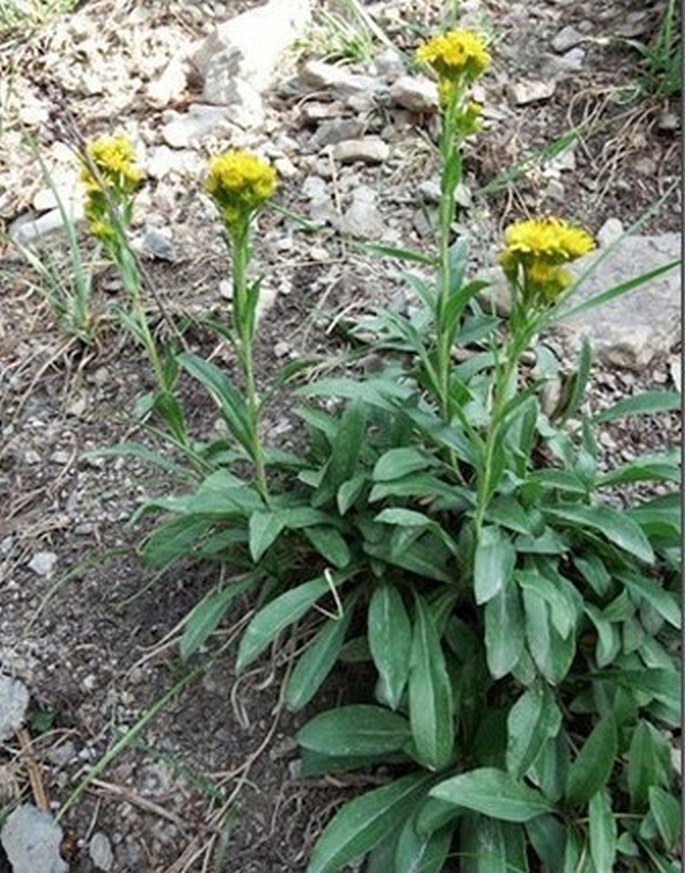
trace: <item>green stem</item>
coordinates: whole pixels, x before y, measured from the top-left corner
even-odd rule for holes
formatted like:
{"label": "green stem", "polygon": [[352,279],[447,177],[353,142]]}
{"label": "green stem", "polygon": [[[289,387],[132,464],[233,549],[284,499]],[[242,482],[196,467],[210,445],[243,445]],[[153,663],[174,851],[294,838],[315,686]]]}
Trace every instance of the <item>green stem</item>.
{"label": "green stem", "polygon": [[256,302],[249,299],[249,290],[247,284],[247,268],[249,261],[249,222],[247,219],[242,225],[234,229],[231,237],[233,253],[233,314],[236,336],[236,346],[238,359],[245,385],[248,419],[250,431],[250,452],[254,467],[257,488],[265,504],[269,503],[269,496],[263,450],[259,436],[260,408],[255,382],[252,343],[254,328]]}
{"label": "green stem", "polygon": [[503,413],[512,393],[512,381],[516,378],[519,359],[530,338],[530,329],[527,325],[522,329],[511,333],[505,351],[505,361],[497,370],[494,380],[494,398],[490,420],[490,424],[486,438],[478,484],[475,518],[476,532],[481,528],[486,509],[490,501],[493,484],[493,464],[495,448],[502,438],[502,431],[506,418]]}

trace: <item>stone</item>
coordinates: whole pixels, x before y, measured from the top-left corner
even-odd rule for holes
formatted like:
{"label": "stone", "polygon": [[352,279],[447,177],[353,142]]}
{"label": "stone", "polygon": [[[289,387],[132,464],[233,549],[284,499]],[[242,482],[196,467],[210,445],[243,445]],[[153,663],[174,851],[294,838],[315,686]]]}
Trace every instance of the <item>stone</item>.
{"label": "stone", "polygon": [[426,77],[402,76],[393,82],[390,88],[390,99],[399,106],[413,112],[419,113],[434,112],[438,107],[438,100],[436,82]]}
{"label": "stone", "polygon": [[528,80],[523,80],[513,84],[510,88],[510,92],[515,104],[520,106],[549,99],[554,94],[556,87],[556,81]]}
{"label": "stone", "polygon": [[439,180],[430,179],[424,181],[419,185],[417,190],[419,194],[425,202],[433,204],[439,204],[441,197],[441,189]]}
{"label": "stone", "polygon": [[0,743],[12,737],[17,729],[22,726],[29,701],[29,692],[21,681],[0,674]]}
{"label": "stone", "polygon": [[187,64],[182,57],[176,56],[171,59],[159,77],[154,79],[147,87],[147,97],[155,107],[164,107],[181,98],[187,87],[188,73]]}
{"label": "stone", "polygon": [[150,227],[152,228],[146,228],[142,236],[136,238],[132,243],[133,247],[142,254],[154,260],[161,260],[174,263],[179,260],[178,253],[172,241],[170,231]]}
{"label": "stone", "polygon": [[14,873],[68,873],[68,866],[59,855],[59,849],[63,836],[62,830],[49,813],[38,809],[31,804],[24,804],[14,809],[7,818],[0,832],[0,840]]}
{"label": "stone", "polygon": [[210,106],[203,104],[192,104],[184,114],[173,113],[174,117],[163,126],[161,133],[163,139],[167,145],[177,149],[186,148],[198,143],[203,137],[227,125],[231,119],[228,110],[224,107]]}
{"label": "stone", "polygon": [[338,143],[333,147],[332,155],[335,160],[343,164],[359,162],[367,164],[374,164],[381,163],[388,158],[390,151],[388,144],[378,137],[364,137],[359,139],[347,140]]}
{"label": "stone", "polygon": [[308,198],[310,202],[309,207],[309,215],[313,221],[320,224],[333,223],[337,218],[337,213],[331,196],[329,187],[326,183],[324,179],[316,175],[308,175],[304,182],[303,189],[304,196]]}
{"label": "stone", "polygon": [[360,185],[354,189],[352,202],[341,218],[337,221],[337,228],[340,232],[357,238],[368,239],[381,237],[384,230],[384,221],[377,207],[377,196],[374,189],[364,185]]}
{"label": "stone", "polygon": [[[670,350],[681,337],[681,281],[679,269],[674,268],[632,291],[601,306],[569,319],[562,318],[556,329],[576,339],[583,335],[588,337],[599,359],[608,364],[639,371],[650,365],[652,361]],[[654,236],[629,235],[623,238],[612,251],[591,254],[572,265],[574,274],[580,277],[597,260],[597,266],[581,283],[566,305],[569,309],[621,283],[680,258],[681,235],[673,232]]]}
{"label": "stone", "polygon": [[559,57],[548,55],[546,61],[542,67],[542,71],[545,76],[560,79],[573,75],[581,71],[583,67],[586,55],[586,51],[580,47],[576,47],[569,50]]}
{"label": "stone", "polygon": [[95,832],[91,838],[88,845],[88,853],[93,864],[98,870],[107,871],[111,871],[114,864],[114,858],[110,841],[106,834],[102,832]]}
{"label": "stone", "polygon": [[577,46],[584,38],[583,34],[577,30],[574,26],[569,25],[562,28],[553,38],[551,42],[552,48],[559,53],[563,53]]}
{"label": "stone", "polygon": [[304,84],[318,90],[323,89],[329,89],[343,96],[368,93],[366,92],[381,93],[388,89],[381,80],[369,76],[353,73],[344,67],[317,60],[311,60],[304,64],[299,73],[299,77]]}
{"label": "stone", "polygon": [[359,119],[353,118],[342,118],[344,119],[329,120],[323,121],[318,128],[312,140],[312,144],[315,148],[320,149],[328,145],[333,145],[344,140],[355,139],[364,133],[365,124]]}
{"label": "stone", "polygon": [[57,553],[46,551],[35,552],[28,565],[31,570],[40,576],[48,577],[52,575],[53,571],[58,559]]}
{"label": "stone", "polygon": [[374,64],[375,68],[378,74],[389,79],[397,79],[404,73],[405,67],[405,62],[401,53],[396,49],[389,46],[375,57]]}
{"label": "stone", "polygon": [[193,54],[192,61],[203,80],[203,99],[209,103],[230,106],[234,114],[234,123],[247,127],[259,125],[264,117],[261,95],[273,82],[279,62],[288,48],[303,35],[310,20],[312,0],[270,0],[265,4],[248,10],[217,26]]}
{"label": "stone", "polygon": [[[64,216],[59,208],[55,208],[37,217],[32,214],[25,214],[16,219],[9,227],[9,235],[13,242],[19,245],[27,245],[64,227]],[[73,221],[79,221],[83,216],[83,207],[82,200],[80,199],[74,203],[72,216]]]}
{"label": "stone", "polygon": [[657,124],[660,131],[667,132],[676,132],[680,127],[680,118],[676,113],[665,111],[660,114]]}
{"label": "stone", "polygon": [[624,228],[622,223],[618,218],[611,217],[606,220],[597,233],[596,237],[598,245],[602,248],[607,247],[617,240],[624,232]]}

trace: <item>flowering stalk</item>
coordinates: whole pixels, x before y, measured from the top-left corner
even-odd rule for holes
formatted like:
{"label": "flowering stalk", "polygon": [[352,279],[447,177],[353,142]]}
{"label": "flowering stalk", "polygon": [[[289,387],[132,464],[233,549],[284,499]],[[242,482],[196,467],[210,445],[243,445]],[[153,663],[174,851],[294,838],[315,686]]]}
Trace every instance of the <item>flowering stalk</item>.
{"label": "flowering stalk", "polygon": [[509,226],[505,232],[506,247],[498,257],[510,285],[512,304],[508,336],[504,350],[504,360],[496,369],[493,388],[494,396],[478,484],[475,520],[477,530],[480,526],[496,485],[494,456],[497,447],[503,438],[507,415],[507,404],[515,393],[519,359],[539,329],[548,308],[556,302],[570,284],[572,276],[561,266],[591,252],[595,243],[583,229],[570,227],[564,220],[551,217],[521,221]]}
{"label": "flowering stalk", "polygon": [[259,436],[260,405],[257,392],[254,372],[253,347],[259,291],[259,283],[248,284],[247,273],[250,260],[250,230],[252,220],[260,208],[274,193],[276,186],[276,173],[270,165],[248,152],[230,151],[211,160],[205,187],[219,209],[226,231],[227,242],[232,255],[233,305],[233,322],[229,329],[244,382],[250,435],[249,451],[254,467],[257,487],[264,501],[268,503],[268,489],[263,451]]}
{"label": "flowering stalk", "polygon": [[135,154],[132,145],[122,136],[104,138],[88,143],[82,163],[81,180],[86,190],[84,213],[90,233],[102,244],[110,259],[117,267],[131,302],[131,316],[122,313],[123,320],[145,348],[160,391],[164,393],[170,389],[154,338],[149,327],[140,291],[140,278],[139,271],[126,239],[126,231],[132,219],[133,196],[142,183],[142,175],[135,165]]}
{"label": "flowering stalk", "polygon": [[467,136],[477,131],[480,108],[474,102],[467,102],[468,87],[485,72],[490,63],[490,57],[479,37],[465,30],[456,30],[432,39],[420,46],[416,55],[418,62],[431,66],[438,75],[438,88],[441,122],[439,144],[441,163],[441,189],[439,209],[438,244],[438,284],[435,316],[437,337],[436,359],[438,399],[442,416],[449,424],[455,412],[451,397],[451,349],[458,324],[460,312],[455,313],[449,301],[453,293],[453,272],[450,255],[451,227],[455,212],[455,193],[462,179],[461,149]]}

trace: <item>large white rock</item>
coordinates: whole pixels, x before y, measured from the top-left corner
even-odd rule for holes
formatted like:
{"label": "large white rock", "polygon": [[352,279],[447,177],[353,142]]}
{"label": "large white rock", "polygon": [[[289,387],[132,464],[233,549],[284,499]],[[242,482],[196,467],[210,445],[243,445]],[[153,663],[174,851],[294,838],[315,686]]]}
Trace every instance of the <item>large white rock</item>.
{"label": "large white rock", "polygon": [[30,804],[23,804],[15,809],[8,817],[0,833],[0,840],[11,865],[13,873],[68,873],[68,866],[62,859],[59,853],[59,849],[62,839],[62,831],[48,812],[42,811]]}
{"label": "large white rock", "polygon": [[[598,357],[611,364],[637,370],[644,369],[656,356],[665,356],[680,338],[682,309],[680,268],[676,267],[608,303],[559,323],[559,329],[574,336],[586,335]],[[568,302],[569,309],[615,286],[681,257],[681,235],[675,232],[652,236],[628,235],[600,261],[605,253],[601,249],[573,264],[573,271],[578,277],[596,261],[598,266],[581,283]]]}
{"label": "large white rock", "polygon": [[204,81],[203,98],[208,103],[233,106],[243,109],[240,123],[246,126],[261,123],[260,95],[272,84],[278,65],[287,49],[303,35],[310,20],[312,0],[270,0],[266,4],[249,10],[218,26],[211,35],[204,40],[192,57],[192,62]]}

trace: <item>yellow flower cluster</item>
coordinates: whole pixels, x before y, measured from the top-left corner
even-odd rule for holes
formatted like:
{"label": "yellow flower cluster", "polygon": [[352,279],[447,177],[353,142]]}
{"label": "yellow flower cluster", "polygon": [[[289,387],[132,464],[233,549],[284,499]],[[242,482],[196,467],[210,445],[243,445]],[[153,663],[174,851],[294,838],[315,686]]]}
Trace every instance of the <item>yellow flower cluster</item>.
{"label": "yellow flower cluster", "polygon": [[247,221],[262,204],[272,196],[276,189],[276,172],[270,164],[247,151],[232,150],[211,159],[205,185],[205,189],[215,202],[229,228],[234,229],[239,225]]}
{"label": "yellow flower cluster", "polygon": [[506,247],[499,257],[500,264],[510,280],[515,282],[521,268],[523,272],[523,288],[526,298],[546,302],[554,300],[571,283],[571,275],[561,265],[575,260],[592,251],[595,245],[589,234],[581,228],[573,228],[560,218],[546,217],[520,221],[509,226],[505,232]]}
{"label": "yellow flower cluster", "polygon": [[491,59],[481,38],[467,30],[457,29],[429,40],[420,46],[416,53],[416,58],[419,63],[431,66],[442,80],[453,82],[459,81],[471,83],[481,76],[490,65]]}
{"label": "yellow flower cluster", "polygon": [[83,161],[81,179],[88,191],[98,191],[103,186],[113,190],[120,194],[131,194],[138,188],[142,180],[142,175],[135,165],[135,152],[130,142],[122,136],[104,138],[90,142],[86,148],[87,155],[101,177],[101,181],[97,179],[86,162]]}

